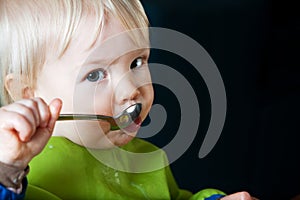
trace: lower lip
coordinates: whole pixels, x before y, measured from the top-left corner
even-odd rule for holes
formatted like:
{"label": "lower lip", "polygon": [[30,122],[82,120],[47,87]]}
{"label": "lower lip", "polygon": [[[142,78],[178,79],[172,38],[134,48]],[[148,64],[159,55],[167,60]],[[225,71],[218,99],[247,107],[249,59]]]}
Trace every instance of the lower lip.
{"label": "lower lip", "polygon": [[138,131],[138,130],[141,126],[142,121],[140,117],[139,117],[134,121],[135,122],[131,124],[125,128],[123,128],[124,131],[130,133],[132,133]]}

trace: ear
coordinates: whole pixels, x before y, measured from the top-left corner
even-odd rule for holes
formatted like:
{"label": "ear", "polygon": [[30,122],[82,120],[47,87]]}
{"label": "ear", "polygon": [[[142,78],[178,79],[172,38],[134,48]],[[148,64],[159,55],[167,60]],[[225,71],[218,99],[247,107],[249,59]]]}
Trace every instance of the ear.
{"label": "ear", "polygon": [[8,74],[5,78],[4,85],[5,83],[5,88],[8,92],[10,96],[14,101],[26,98],[30,98],[34,97],[34,91],[25,80],[21,79],[17,77],[13,74]]}

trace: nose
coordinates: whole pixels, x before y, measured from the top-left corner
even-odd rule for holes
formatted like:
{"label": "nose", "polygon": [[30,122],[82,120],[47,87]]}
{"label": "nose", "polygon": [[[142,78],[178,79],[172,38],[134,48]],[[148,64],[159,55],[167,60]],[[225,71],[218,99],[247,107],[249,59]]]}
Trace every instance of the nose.
{"label": "nose", "polygon": [[115,99],[117,103],[121,105],[127,103],[125,102],[130,102],[135,101],[139,98],[141,94],[139,89],[136,85],[135,81],[129,76],[130,77],[123,77],[119,82],[116,87],[115,92]]}

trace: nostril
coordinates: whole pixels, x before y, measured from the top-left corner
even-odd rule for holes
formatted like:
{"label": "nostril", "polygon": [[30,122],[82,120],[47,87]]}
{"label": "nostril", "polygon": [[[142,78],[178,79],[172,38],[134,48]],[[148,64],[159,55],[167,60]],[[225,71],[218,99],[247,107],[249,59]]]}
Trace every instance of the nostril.
{"label": "nostril", "polygon": [[137,89],[131,94],[130,99],[130,100],[134,100],[137,99],[137,98],[140,94],[139,90]]}
{"label": "nostril", "polygon": [[141,93],[140,92],[138,89],[136,89],[132,92],[124,92],[122,97],[121,95],[121,101],[123,102],[134,101],[138,99]]}
{"label": "nostril", "polygon": [[140,90],[132,80],[128,78],[129,79],[122,79],[122,81],[118,81],[115,89],[114,90],[114,97],[118,103],[123,104],[127,102],[134,101],[136,101],[139,97],[141,95],[141,91]]}

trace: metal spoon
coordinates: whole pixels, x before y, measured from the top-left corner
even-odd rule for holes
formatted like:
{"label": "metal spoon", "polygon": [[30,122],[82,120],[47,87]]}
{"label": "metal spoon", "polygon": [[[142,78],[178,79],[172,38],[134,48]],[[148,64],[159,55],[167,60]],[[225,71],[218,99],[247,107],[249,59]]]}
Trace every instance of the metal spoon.
{"label": "metal spoon", "polygon": [[139,116],[142,109],[142,105],[141,103],[137,103],[132,105],[127,108],[121,113],[116,116],[107,116],[103,115],[83,114],[61,114],[58,119],[59,121],[70,120],[93,120],[95,121],[100,120],[104,120],[110,123],[111,127],[110,130],[118,130],[126,127],[133,123],[138,117]]}

